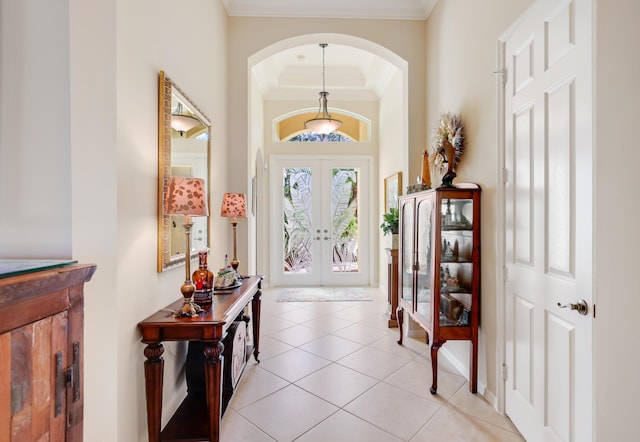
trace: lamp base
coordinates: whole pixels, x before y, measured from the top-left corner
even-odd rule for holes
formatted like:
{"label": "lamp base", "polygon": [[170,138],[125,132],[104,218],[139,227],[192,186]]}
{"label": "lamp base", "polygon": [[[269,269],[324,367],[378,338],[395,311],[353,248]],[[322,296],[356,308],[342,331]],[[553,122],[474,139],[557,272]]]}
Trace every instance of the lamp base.
{"label": "lamp base", "polygon": [[187,301],[185,301],[181,308],[174,313],[174,317],[195,317],[204,310],[201,307],[193,302],[193,298],[191,298]]}
{"label": "lamp base", "polygon": [[191,281],[192,280],[187,280],[181,287],[181,291],[184,298],[184,302],[180,309],[174,313],[174,317],[194,317],[199,315],[203,310],[200,306],[194,303],[194,299],[195,287]]}

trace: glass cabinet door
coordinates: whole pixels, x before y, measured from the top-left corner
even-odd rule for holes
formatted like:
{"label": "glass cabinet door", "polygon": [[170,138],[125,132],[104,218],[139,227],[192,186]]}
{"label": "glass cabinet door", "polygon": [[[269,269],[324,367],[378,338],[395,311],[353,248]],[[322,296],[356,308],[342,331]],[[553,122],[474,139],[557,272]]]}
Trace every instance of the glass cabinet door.
{"label": "glass cabinet door", "polygon": [[414,232],[413,228],[414,224],[414,207],[412,202],[407,202],[402,205],[402,229],[401,262],[402,279],[401,296],[404,301],[412,304],[413,267],[413,244]]}
{"label": "glass cabinet door", "polygon": [[417,218],[416,222],[417,234],[417,247],[416,252],[417,264],[417,287],[416,285],[417,296],[416,311],[426,319],[430,320],[431,297],[432,291],[432,249],[433,211],[434,203],[432,199],[424,199],[417,202]]}
{"label": "glass cabinet door", "polygon": [[453,199],[443,198],[441,206],[441,252],[439,273],[440,289],[440,326],[466,326],[470,325],[472,301],[473,264],[472,260],[473,242],[473,199]]}

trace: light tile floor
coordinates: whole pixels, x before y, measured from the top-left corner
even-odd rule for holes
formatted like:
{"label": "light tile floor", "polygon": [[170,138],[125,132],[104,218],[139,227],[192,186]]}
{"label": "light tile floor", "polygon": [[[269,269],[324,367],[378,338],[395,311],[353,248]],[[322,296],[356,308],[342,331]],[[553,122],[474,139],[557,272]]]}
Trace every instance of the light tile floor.
{"label": "light tile floor", "polygon": [[524,441],[509,419],[496,412],[481,396],[469,393],[467,380],[441,358],[440,362],[437,395],[430,395],[431,375],[429,350],[424,341],[405,337],[404,346],[398,346],[398,328],[389,329],[384,315],[387,296],[377,289],[370,288],[374,301],[328,302],[276,302],[278,289],[263,289],[259,365],[251,358],[222,421],[221,436],[222,442],[245,442],[290,441],[305,442],[478,441]]}

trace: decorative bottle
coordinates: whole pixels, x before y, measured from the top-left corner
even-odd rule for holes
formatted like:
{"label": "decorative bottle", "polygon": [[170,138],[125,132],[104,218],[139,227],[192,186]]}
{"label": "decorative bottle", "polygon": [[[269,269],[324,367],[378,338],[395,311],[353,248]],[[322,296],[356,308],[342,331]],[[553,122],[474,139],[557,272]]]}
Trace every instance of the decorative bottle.
{"label": "decorative bottle", "polygon": [[192,281],[196,288],[194,295],[194,301],[198,304],[210,304],[212,301],[214,274],[208,268],[208,250],[205,249],[198,252],[199,258],[199,268],[193,272]]}

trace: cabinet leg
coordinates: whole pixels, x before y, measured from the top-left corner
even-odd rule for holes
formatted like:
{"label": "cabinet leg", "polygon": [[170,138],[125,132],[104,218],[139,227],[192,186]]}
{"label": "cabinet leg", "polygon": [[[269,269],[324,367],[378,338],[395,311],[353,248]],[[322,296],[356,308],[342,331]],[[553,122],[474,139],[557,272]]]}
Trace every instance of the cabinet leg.
{"label": "cabinet leg", "polygon": [[223,381],[222,376],[223,371],[222,366],[223,362],[221,357],[224,350],[224,346],[221,341],[216,344],[205,346],[205,372],[206,388],[207,404],[209,416],[210,442],[219,442],[220,432],[220,425],[222,406],[222,385]]}
{"label": "cabinet leg", "polygon": [[259,351],[260,329],[261,300],[261,291],[259,288],[252,299],[252,308],[253,322],[252,326],[254,349],[253,354],[256,362],[259,363],[260,362],[258,358]]}
{"label": "cabinet leg", "polygon": [[438,373],[437,375],[438,367],[438,351],[441,346],[447,341],[445,340],[434,340],[431,346],[432,375],[432,385],[430,389],[431,394],[436,394],[437,390],[437,379]]}
{"label": "cabinet leg", "polygon": [[162,344],[148,344],[143,353],[147,359],[144,364],[145,384],[146,393],[147,413],[148,437],[150,442],[160,442],[162,405],[162,395],[163,377],[164,361],[161,355],[165,352]]}
{"label": "cabinet leg", "polygon": [[478,354],[478,349],[477,342],[471,341],[471,353],[470,370],[471,370],[469,382],[469,386],[471,393],[477,393],[477,378],[478,370],[477,372]]}
{"label": "cabinet leg", "polygon": [[404,344],[403,343],[403,308],[399,307],[398,307],[396,311],[396,315],[398,324],[399,334],[399,340],[396,342],[400,345]]}

